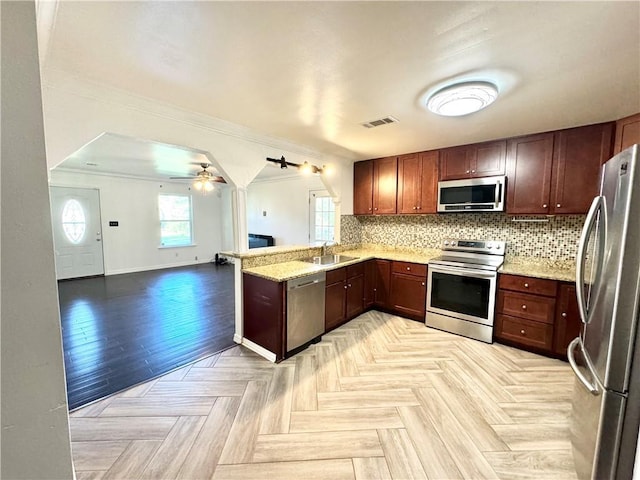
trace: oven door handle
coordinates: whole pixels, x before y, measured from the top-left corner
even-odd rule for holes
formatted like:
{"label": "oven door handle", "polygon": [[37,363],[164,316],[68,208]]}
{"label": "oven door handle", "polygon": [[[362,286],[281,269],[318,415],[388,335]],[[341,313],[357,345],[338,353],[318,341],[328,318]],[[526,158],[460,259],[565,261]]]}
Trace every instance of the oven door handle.
{"label": "oven door handle", "polygon": [[475,269],[455,267],[448,266],[434,265],[429,265],[428,269],[430,273],[431,272],[435,272],[447,274],[451,274],[463,276],[480,278],[493,279],[497,277],[497,273],[492,271],[488,271]]}

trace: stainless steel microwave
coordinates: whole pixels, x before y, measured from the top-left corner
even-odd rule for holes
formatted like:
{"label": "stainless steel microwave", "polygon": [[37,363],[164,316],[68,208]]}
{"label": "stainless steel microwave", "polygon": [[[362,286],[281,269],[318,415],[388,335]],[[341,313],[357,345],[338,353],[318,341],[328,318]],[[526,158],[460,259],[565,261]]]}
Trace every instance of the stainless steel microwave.
{"label": "stainless steel microwave", "polygon": [[489,177],[459,180],[442,181],[438,183],[438,200],[437,211],[441,213],[472,212],[484,212],[488,211],[499,212],[504,211],[504,204],[506,185],[506,176]]}

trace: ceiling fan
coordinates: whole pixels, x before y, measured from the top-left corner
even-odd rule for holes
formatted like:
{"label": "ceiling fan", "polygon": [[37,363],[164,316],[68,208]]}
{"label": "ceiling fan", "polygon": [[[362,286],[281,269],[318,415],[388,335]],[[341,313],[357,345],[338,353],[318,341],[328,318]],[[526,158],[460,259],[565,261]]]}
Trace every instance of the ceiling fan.
{"label": "ceiling fan", "polygon": [[202,170],[193,175],[185,177],[170,177],[170,179],[185,179],[194,180],[194,188],[197,190],[211,191],[213,188],[213,183],[226,183],[225,179],[221,176],[215,175],[207,170],[212,165],[205,163],[199,163]]}

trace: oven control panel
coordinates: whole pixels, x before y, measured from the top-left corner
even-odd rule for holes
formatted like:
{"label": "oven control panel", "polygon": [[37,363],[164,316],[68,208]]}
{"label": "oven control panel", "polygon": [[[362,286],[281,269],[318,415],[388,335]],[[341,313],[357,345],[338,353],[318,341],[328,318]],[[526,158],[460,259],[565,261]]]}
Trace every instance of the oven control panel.
{"label": "oven control panel", "polygon": [[506,246],[506,242],[502,241],[473,240],[451,239],[444,239],[442,248],[443,250],[462,251],[474,252],[498,255],[505,255]]}

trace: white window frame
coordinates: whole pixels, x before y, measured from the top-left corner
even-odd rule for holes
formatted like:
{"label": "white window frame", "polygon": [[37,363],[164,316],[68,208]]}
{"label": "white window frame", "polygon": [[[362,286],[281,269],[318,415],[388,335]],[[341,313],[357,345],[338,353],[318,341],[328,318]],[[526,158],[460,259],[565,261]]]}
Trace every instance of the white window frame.
{"label": "white window frame", "polygon": [[[195,245],[194,240],[193,202],[191,195],[177,194],[168,194],[164,193],[158,195],[158,214],[159,224],[160,244],[159,248],[174,248],[187,247]],[[160,199],[163,197],[174,197],[187,198],[189,203],[189,219],[180,219],[162,220],[160,209]],[[166,245],[163,240],[162,233],[162,224],[168,222],[188,222],[189,226],[189,239],[188,243],[170,244]]]}
{"label": "white window frame", "polygon": [[[335,242],[336,232],[336,205],[331,196],[327,190],[309,190],[309,240],[311,244],[320,244],[325,242],[331,243]],[[329,198],[332,208],[333,206],[334,220],[330,226],[333,230],[333,235],[331,239],[317,238],[315,233],[316,231],[316,215],[315,202],[317,198]]]}

